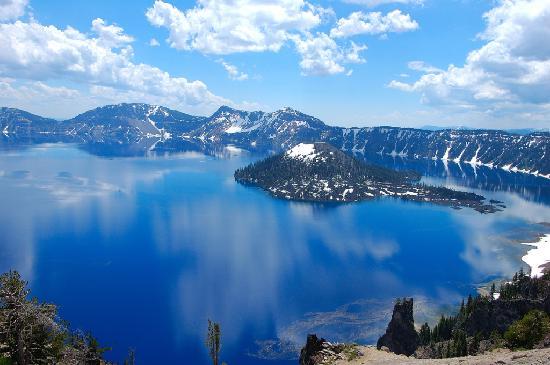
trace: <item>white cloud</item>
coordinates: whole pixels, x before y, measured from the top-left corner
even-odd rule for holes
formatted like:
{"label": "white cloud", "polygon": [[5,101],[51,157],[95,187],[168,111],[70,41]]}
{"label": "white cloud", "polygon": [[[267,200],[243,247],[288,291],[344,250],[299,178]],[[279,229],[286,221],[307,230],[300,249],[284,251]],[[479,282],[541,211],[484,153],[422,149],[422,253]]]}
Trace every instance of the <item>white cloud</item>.
{"label": "white cloud", "polygon": [[418,23],[411,18],[409,14],[404,14],[399,10],[395,10],[384,15],[380,12],[374,12],[364,13],[360,11],[351,13],[347,18],[340,18],[337,23],[336,27],[332,29],[330,33],[332,37],[348,37],[361,34],[383,34],[391,32],[397,32],[395,33],[413,31],[419,28]]}
{"label": "white cloud", "polygon": [[416,67],[425,73],[416,82],[408,84],[393,80],[388,86],[407,91],[421,93],[424,103],[454,105],[464,109],[476,108],[491,113],[500,113],[507,111],[524,116],[529,107],[534,110],[536,103],[542,107],[536,111],[547,115],[550,103],[550,31],[550,3],[546,0],[501,0],[497,6],[484,15],[487,25],[486,29],[479,37],[487,42],[481,48],[471,51],[462,67],[451,65],[445,70]]}
{"label": "white cloud", "polygon": [[168,3],[158,0],[146,11],[147,18],[152,25],[169,29],[169,42],[172,47],[181,50],[195,50],[207,54],[226,54],[242,52],[278,51],[293,34],[306,32],[318,26],[321,22],[324,15],[330,11],[301,0],[268,0],[261,1],[239,0],[198,0],[195,7],[183,11]]}
{"label": "white cloud", "polygon": [[48,115],[54,117],[71,117],[75,114],[82,111],[83,107],[89,106],[84,99],[80,91],[64,86],[52,86],[40,81],[19,81],[3,77],[0,81],[0,105],[15,107],[29,111],[41,115]]}
{"label": "white cloud", "polygon": [[98,36],[98,41],[100,45],[106,48],[119,48],[133,42],[135,40],[130,36],[125,34],[123,29],[121,27],[114,25],[107,25],[104,20],[100,18],[96,18],[96,19],[92,21],[92,29]]}
{"label": "white cloud", "polygon": [[229,78],[233,80],[239,81],[243,81],[248,79],[250,77],[246,73],[239,71],[237,67],[233,65],[228,63],[222,59],[218,60],[218,61],[224,68],[228,74]]}
{"label": "white cloud", "polygon": [[58,87],[53,87],[39,81],[29,82],[24,83],[21,85],[14,85],[16,84],[15,80],[9,80],[5,79],[0,81],[0,100],[11,99],[23,100],[27,99],[47,101],[57,98],[73,99],[79,96],[81,94],[76,90],[62,86]]}
{"label": "white cloud", "polygon": [[344,73],[351,75],[350,70],[346,70],[345,64],[356,63],[364,63],[365,61],[359,54],[368,48],[363,45],[357,45],[352,42],[350,47],[346,49],[341,47],[331,37],[324,33],[318,33],[314,36],[310,34],[302,38],[297,36],[293,37],[297,52],[301,55],[302,59],[300,63],[302,74],[307,76],[316,75],[330,75]]}
{"label": "white cloud", "polygon": [[374,7],[382,5],[398,3],[401,4],[405,4],[422,5],[424,2],[424,0],[342,0],[346,3],[356,4],[360,5],[364,5],[368,7]]}
{"label": "white cloud", "polygon": [[213,94],[202,81],[190,81],[182,77],[174,77],[160,69],[147,64],[133,62],[133,48],[127,44],[133,40],[119,27],[105,24],[104,20],[96,19],[91,27],[96,36],[90,36],[70,27],[63,30],[56,27],[18,21],[8,24],[0,24],[0,76],[37,81],[60,80],[98,87],[105,87],[117,92],[124,96],[131,95],[163,100],[174,107],[210,110],[216,106],[231,102]]}
{"label": "white cloud", "polygon": [[423,61],[410,61],[408,64],[408,68],[412,70],[417,71],[428,73],[440,73],[445,71],[435,67],[428,64]]}
{"label": "white cloud", "polygon": [[26,8],[28,4],[28,0],[0,0],[0,21],[4,21],[16,19],[24,15]]}
{"label": "white cloud", "polygon": [[161,45],[160,44],[157,39],[153,38],[151,38],[149,42],[149,46],[153,47],[157,47]]}

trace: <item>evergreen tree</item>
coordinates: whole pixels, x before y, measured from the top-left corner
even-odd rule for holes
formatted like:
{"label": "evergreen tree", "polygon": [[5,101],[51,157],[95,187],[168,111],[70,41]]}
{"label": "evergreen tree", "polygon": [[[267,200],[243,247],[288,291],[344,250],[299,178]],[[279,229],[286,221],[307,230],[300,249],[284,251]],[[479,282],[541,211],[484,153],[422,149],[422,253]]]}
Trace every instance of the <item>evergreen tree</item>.
{"label": "evergreen tree", "polygon": [[420,344],[421,346],[425,346],[429,344],[431,340],[431,331],[429,326],[428,323],[424,323],[421,327],[419,334]]}
{"label": "evergreen tree", "polygon": [[103,362],[102,355],[108,349],[100,347],[98,341],[90,334],[84,335],[79,332],[70,333],[65,323],[58,318],[56,305],[40,302],[35,298],[29,299],[30,292],[25,282],[16,271],[11,271],[0,276],[0,345],[0,359],[9,358],[9,363],[20,365],[41,364],[74,364],[97,365]]}
{"label": "evergreen tree", "polygon": [[467,337],[465,332],[461,330],[458,330],[454,332],[453,337],[453,351],[452,356],[457,357],[465,356],[468,354],[467,343]]}
{"label": "evergreen tree", "polygon": [[208,320],[208,327],[206,343],[213,365],[219,365],[219,354],[221,347],[221,332],[219,323],[212,322],[211,320]]}
{"label": "evergreen tree", "polygon": [[13,361],[20,365],[55,362],[60,359],[66,332],[65,328],[56,322],[57,310],[56,305],[45,303],[40,303],[35,299],[28,299],[29,291],[26,283],[16,271],[11,271],[0,276],[0,342],[5,344]]}

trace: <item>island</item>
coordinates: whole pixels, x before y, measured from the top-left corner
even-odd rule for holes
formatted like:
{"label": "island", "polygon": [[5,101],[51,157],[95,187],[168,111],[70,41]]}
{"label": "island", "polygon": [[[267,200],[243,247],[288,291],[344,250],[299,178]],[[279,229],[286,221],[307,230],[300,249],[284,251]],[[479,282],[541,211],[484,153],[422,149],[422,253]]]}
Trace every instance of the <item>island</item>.
{"label": "island", "polygon": [[494,213],[505,207],[501,202],[493,201],[486,202],[485,197],[469,192],[464,192],[438,186],[431,186],[420,183],[420,174],[410,171],[397,171],[366,163],[324,142],[300,143],[285,152],[262,160],[235,171],[235,180],[243,185],[259,187],[275,197],[290,200],[329,203],[340,203],[364,201],[386,196],[394,197],[409,201],[426,202],[448,206],[458,209],[465,207],[472,208],[481,213]]}

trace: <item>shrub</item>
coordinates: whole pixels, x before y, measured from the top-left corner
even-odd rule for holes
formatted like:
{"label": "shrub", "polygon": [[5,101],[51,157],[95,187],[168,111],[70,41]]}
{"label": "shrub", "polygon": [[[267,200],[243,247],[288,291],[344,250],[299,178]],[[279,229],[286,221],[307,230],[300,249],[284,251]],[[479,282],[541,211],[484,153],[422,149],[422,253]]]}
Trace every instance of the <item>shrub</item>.
{"label": "shrub", "polygon": [[538,310],[533,310],[528,313],[521,319],[513,323],[504,334],[504,337],[508,343],[512,348],[522,348],[531,349],[537,343],[543,339],[546,334],[550,333],[550,319],[546,313]]}

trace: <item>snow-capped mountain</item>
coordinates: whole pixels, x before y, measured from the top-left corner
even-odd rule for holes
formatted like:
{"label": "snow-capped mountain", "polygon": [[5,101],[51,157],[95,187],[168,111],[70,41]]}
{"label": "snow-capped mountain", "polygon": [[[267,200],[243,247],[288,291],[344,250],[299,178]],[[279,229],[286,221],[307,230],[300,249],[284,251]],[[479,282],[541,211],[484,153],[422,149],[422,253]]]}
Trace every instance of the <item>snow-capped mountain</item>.
{"label": "snow-capped mountain", "polygon": [[[374,154],[412,159],[432,159],[450,163],[463,163],[531,174],[550,178],[550,132],[537,132],[526,135],[494,130],[429,130],[389,127],[346,128],[329,126],[318,119],[290,108],[286,108],[268,113],[260,111],[251,112],[238,110],[224,106],[208,117],[193,116],[163,107],[144,104],[119,104],[97,108],[62,122],[44,118],[12,108],[0,108],[0,137],[13,140],[24,136],[42,142],[47,135],[48,141],[65,141],[107,143],[114,145],[121,144],[143,143],[144,138],[165,141],[170,140],[170,150],[177,149],[178,142],[223,145],[232,144],[242,148],[277,152],[289,149],[300,143],[326,142],[346,152],[367,156]],[[151,142],[152,149],[161,146]]]}
{"label": "snow-capped mountain", "polygon": [[286,148],[302,140],[315,140],[315,137],[320,137],[320,132],[328,127],[323,122],[315,118],[290,108],[286,108],[270,113],[258,111],[252,112],[240,111],[224,106],[214,113],[203,126],[192,132],[191,136],[204,140],[219,142],[245,144],[257,147],[264,146],[271,149]]}
{"label": "snow-capped mountain", "polygon": [[144,137],[168,139],[174,136],[180,136],[198,127],[204,121],[204,117],[193,116],[163,107],[145,104],[120,104],[101,107],[88,111],[64,122],[69,133],[88,138],[119,138],[125,141],[133,141]]}
{"label": "snow-capped mountain", "polygon": [[211,123],[194,132],[194,136],[200,139],[224,143],[232,143],[247,148],[253,147],[278,151],[290,148],[302,142],[325,141],[345,151],[363,155],[376,154],[415,159],[422,158],[441,160],[445,162],[466,163],[476,166],[498,167],[507,170],[534,174],[550,178],[550,133],[538,132],[527,135],[520,135],[498,130],[445,130],[433,131],[417,129],[389,127],[344,128],[328,126],[318,119],[288,108],[271,113],[235,111],[229,108],[219,109],[210,119]]}
{"label": "snow-capped mountain", "polygon": [[18,109],[13,108],[1,107],[0,110],[0,133],[5,137],[14,136],[25,137],[48,131],[52,133],[58,132],[62,133],[63,131],[58,129],[60,122],[53,119],[44,118]]}

